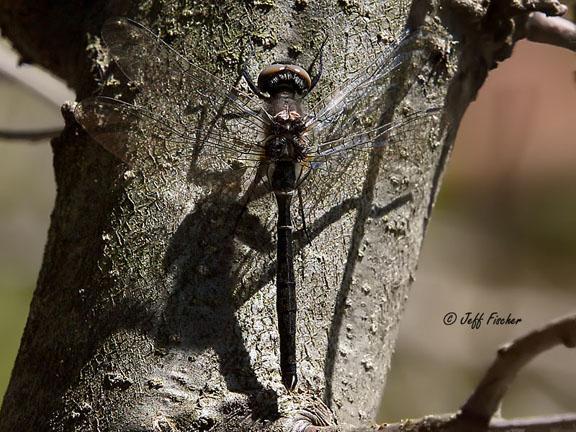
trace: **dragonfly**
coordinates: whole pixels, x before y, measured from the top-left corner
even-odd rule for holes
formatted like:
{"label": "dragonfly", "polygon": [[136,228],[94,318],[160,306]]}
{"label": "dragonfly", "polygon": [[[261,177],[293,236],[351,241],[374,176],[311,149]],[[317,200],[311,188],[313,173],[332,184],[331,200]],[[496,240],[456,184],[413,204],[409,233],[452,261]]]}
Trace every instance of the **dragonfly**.
{"label": "dragonfly", "polygon": [[323,199],[338,182],[345,181],[342,174],[373,149],[384,147],[392,138],[418,126],[420,120],[427,118],[437,109],[431,108],[410,113],[395,123],[383,122],[383,94],[393,73],[411,57],[405,48],[413,36],[408,30],[381,51],[338,89],[310,110],[305,107],[305,99],[319,83],[323,68],[321,52],[307,69],[289,62],[274,63],[262,69],[255,83],[245,68],[235,84],[211,74],[198,60],[187,58],[146,27],[127,18],[113,18],[104,23],[102,37],[119,69],[139,90],[140,101],[128,101],[115,97],[93,96],[78,102],[74,110],[75,120],[104,148],[132,166],[152,155],[159,145],[164,153],[172,151],[176,158],[187,158],[210,172],[227,172],[239,170],[246,174],[245,202],[248,207],[259,189],[276,200],[276,305],[280,352],[280,369],[282,382],[289,391],[294,390],[298,381],[296,349],[296,280],[294,268],[294,240],[293,203],[298,199],[300,218],[305,229],[306,216],[322,207]]}

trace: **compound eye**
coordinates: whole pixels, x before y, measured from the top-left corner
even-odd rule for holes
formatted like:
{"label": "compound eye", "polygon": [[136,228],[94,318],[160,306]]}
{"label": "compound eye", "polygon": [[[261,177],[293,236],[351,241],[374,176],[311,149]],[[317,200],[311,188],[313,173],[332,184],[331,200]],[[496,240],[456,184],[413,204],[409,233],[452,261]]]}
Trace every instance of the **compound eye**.
{"label": "compound eye", "polygon": [[279,64],[274,64],[269,66],[268,66],[261,71],[258,77],[258,86],[261,91],[268,91],[269,84],[273,77],[274,77],[284,70],[285,65]]}
{"label": "compound eye", "polygon": [[292,72],[295,76],[302,80],[303,84],[303,90],[309,90],[312,85],[312,81],[307,71],[300,67],[295,65],[286,65],[286,70],[288,70]]}
{"label": "compound eye", "polygon": [[307,71],[296,65],[284,64],[273,64],[263,69],[259,75],[258,80],[258,88],[263,92],[272,94],[284,87],[289,87],[298,92],[303,93],[310,89],[312,82],[310,77]]}

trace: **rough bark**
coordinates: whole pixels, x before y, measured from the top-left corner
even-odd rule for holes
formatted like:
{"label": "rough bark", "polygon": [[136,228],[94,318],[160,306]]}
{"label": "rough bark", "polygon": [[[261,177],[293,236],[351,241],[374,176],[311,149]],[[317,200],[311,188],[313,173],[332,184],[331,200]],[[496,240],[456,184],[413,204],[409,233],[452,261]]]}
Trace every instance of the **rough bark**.
{"label": "rough bark", "polygon": [[16,364],[0,415],[0,431],[101,431],[302,430],[296,412],[316,409],[318,398],[331,407],[340,423],[358,424],[373,417],[393,351],[399,321],[412,282],[424,233],[460,119],[492,66],[510,54],[514,37],[514,17],[528,13],[522,2],[442,1],[438,2],[316,1],[286,1],[152,2],[124,2],[60,3],[24,0],[0,5],[1,29],[27,61],[41,64],[67,81],[83,99],[95,88],[94,79],[106,65],[96,38],[102,23],[109,16],[129,16],[169,36],[173,44],[206,62],[207,69],[226,75],[235,75],[239,40],[249,37],[257,43],[254,64],[263,65],[299,52],[303,64],[310,58],[309,48],[321,29],[333,43],[333,51],[325,53],[326,71],[316,97],[322,97],[372,53],[368,42],[397,33],[407,23],[422,30],[419,40],[427,54],[413,57],[410,68],[398,77],[393,106],[441,106],[441,112],[411,137],[414,143],[407,157],[387,160],[374,154],[348,186],[358,189],[356,205],[335,217],[328,213],[324,225],[314,226],[315,241],[299,256],[306,275],[298,280],[298,339],[301,376],[298,391],[288,395],[279,382],[272,259],[244,250],[228,238],[230,203],[220,195],[202,195],[202,190],[183,181],[180,172],[172,176],[145,170],[128,179],[123,166],[83,133],[64,106],[67,128],[53,143],[57,196],[43,264]]}

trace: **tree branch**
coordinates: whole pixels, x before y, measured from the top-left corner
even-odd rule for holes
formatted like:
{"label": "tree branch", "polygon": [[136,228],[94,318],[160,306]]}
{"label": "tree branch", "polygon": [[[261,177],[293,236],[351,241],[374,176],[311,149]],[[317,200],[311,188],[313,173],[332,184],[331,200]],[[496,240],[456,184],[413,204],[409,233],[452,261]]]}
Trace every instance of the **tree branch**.
{"label": "tree branch", "polygon": [[471,396],[461,409],[460,413],[425,417],[421,419],[404,421],[400,423],[386,424],[366,429],[354,429],[353,432],[382,431],[390,432],[431,431],[489,431],[512,432],[520,429],[525,432],[564,431],[573,431],[576,427],[576,413],[508,420],[491,418],[498,408],[503,397],[519,370],[537,355],[561,344],[569,348],[576,348],[576,313],[550,323],[519,338],[500,348],[496,358]]}
{"label": "tree branch", "polygon": [[53,138],[57,136],[61,133],[61,129],[47,129],[49,130],[29,131],[10,131],[0,130],[0,139],[5,140],[18,140],[37,141],[41,141]]}
{"label": "tree branch", "polygon": [[570,431],[574,431],[576,426],[576,414],[568,414],[566,415],[535,417],[521,419],[506,420],[502,419],[493,420],[488,426],[481,428],[472,428],[463,424],[453,415],[428,416],[421,419],[413,420],[408,420],[398,423],[375,426],[369,429],[355,429],[350,432],[367,432],[371,431],[386,432],[450,432],[463,431],[469,432],[476,430],[486,432],[548,432],[553,431],[557,432]]}
{"label": "tree branch", "polygon": [[526,38],[531,41],[552,45],[576,51],[576,26],[573,22],[561,17],[550,17],[541,12],[532,12],[529,16],[525,24]]}
{"label": "tree branch", "polygon": [[557,432],[568,431],[574,431],[576,427],[576,414],[566,414],[563,415],[539,417],[535,417],[523,419],[506,420],[502,419],[496,419],[492,421],[489,427],[488,431],[511,432],[517,431],[520,429],[526,432],[536,432],[553,431]]}
{"label": "tree branch", "polygon": [[500,348],[495,359],[476,389],[461,409],[460,417],[488,423],[498,408],[503,397],[519,370],[537,355],[558,345],[563,345],[570,348],[576,347],[576,314],[555,321],[538,330],[532,332]]}
{"label": "tree branch", "polygon": [[52,75],[41,69],[28,65],[22,63],[17,54],[5,46],[0,46],[0,74],[4,75],[33,91],[36,94],[55,106],[60,107],[64,101],[75,99],[75,93],[68,89],[64,83]]}

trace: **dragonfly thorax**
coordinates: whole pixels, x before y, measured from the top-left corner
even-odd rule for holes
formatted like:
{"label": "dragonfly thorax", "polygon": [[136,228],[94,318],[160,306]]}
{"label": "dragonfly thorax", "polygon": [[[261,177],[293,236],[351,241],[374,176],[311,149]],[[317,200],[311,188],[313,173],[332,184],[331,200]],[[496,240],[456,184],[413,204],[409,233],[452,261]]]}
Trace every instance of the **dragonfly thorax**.
{"label": "dragonfly thorax", "polygon": [[267,139],[265,141],[265,159],[267,162],[267,169],[266,174],[272,191],[285,193],[294,191],[301,181],[302,168],[301,163],[306,157],[306,149],[305,144],[306,140],[305,131],[305,126],[299,113],[295,111],[290,111],[287,105],[286,108],[278,113],[272,118]]}
{"label": "dragonfly thorax", "polygon": [[273,136],[267,143],[265,150],[265,159],[270,162],[285,161],[292,161],[290,162],[298,163],[305,159],[305,154],[304,150],[300,144],[299,139],[298,139],[288,134],[286,135]]}
{"label": "dragonfly thorax", "polygon": [[275,115],[272,119],[265,142],[265,159],[269,161],[278,161],[283,160],[298,163],[302,161],[306,158],[306,136],[305,131],[306,127],[299,113],[295,111],[290,111],[286,108]]}

